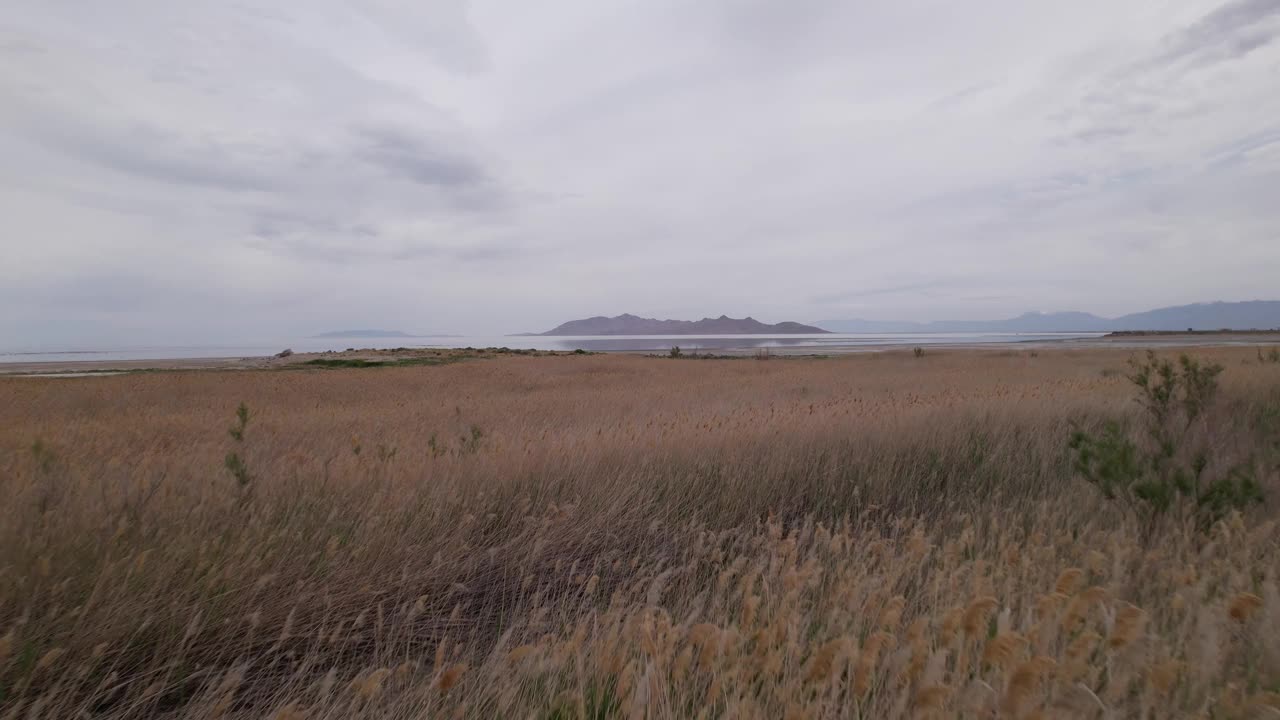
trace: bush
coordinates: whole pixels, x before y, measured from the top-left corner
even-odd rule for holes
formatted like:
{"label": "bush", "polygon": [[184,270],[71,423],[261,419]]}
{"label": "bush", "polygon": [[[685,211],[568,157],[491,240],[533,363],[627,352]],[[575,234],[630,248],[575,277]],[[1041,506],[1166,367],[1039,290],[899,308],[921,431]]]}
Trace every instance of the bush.
{"label": "bush", "polygon": [[[241,489],[248,487],[253,480],[243,456],[237,451],[231,451],[226,456],[223,464],[236,480]],[[238,447],[243,447],[244,439],[244,434],[250,418],[250,413],[246,404],[241,401],[236,411],[236,423],[228,429],[228,434],[236,443]]]}
{"label": "bush", "polygon": [[681,349],[678,345],[676,346],[672,346],[669,351],[669,358],[680,358],[683,354]]}
{"label": "bush", "polygon": [[373,361],[360,358],[343,358],[333,359],[318,358],[303,362],[304,366],[305,365],[329,368],[358,368],[379,367],[386,364],[380,361]]}
{"label": "bush", "polygon": [[1149,540],[1168,517],[1193,524],[1204,531],[1230,512],[1263,500],[1262,489],[1253,473],[1253,459],[1228,467],[1215,454],[1204,419],[1206,410],[1215,400],[1222,365],[1202,363],[1183,354],[1176,364],[1149,351],[1145,361],[1133,361],[1133,373],[1127,377],[1139,391],[1138,400],[1143,408],[1139,428],[1131,428],[1115,421],[1106,423],[1098,436],[1076,428],[1070,441],[1076,472],[1098,488],[1106,498],[1120,502],[1140,525],[1144,537]]}

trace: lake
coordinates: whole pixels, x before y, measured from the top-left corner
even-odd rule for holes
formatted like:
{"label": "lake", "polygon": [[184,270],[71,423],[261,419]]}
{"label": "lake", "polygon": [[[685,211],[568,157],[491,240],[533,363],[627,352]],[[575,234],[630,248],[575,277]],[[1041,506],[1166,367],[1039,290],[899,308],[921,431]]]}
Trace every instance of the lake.
{"label": "lake", "polygon": [[286,348],[299,352],[341,351],[350,348],[475,348],[494,347],[568,351],[579,349],[595,352],[665,352],[677,344],[686,352],[740,352],[766,348],[788,353],[803,352],[826,353],[866,351],[886,346],[947,345],[967,346],[972,345],[1043,342],[1075,339],[1084,340],[1101,337],[1104,333],[942,333],[920,334],[898,333],[835,333],[816,335],[622,336],[441,336],[330,338],[300,338],[216,345],[149,345],[110,347],[40,347],[0,349],[0,363],[148,360],[226,357],[258,357],[272,355]]}

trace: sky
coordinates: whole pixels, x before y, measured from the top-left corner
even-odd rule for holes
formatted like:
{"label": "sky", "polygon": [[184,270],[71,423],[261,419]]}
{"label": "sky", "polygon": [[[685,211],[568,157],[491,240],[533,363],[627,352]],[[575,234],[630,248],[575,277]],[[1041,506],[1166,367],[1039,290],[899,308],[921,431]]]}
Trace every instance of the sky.
{"label": "sky", "polygon": [[1280,273],[1280,0],[1079,0],[1075,2],[868,0],[546,0],[542,2],[341,0],[200,2],[45,0],[8,5],[0,22],[0,345],[175,343],[297,336],[359,327],[478,334],[545,330],[571,318],[628,313],[666,318],[751,315],[765,321],[991,319],[1042,310],[1085,310],[1107,316],[1196,301],[1277,299]]}

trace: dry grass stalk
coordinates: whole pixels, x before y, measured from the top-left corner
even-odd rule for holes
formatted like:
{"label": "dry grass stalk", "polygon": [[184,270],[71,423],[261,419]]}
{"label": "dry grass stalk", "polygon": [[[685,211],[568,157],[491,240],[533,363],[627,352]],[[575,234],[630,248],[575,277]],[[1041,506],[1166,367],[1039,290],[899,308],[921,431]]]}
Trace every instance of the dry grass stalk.
{"label": "dry grass stalk", "polygon": [[[1135,412],[1119,379],[1101,371],[1124,366],[1121,351],[1042,351],[1036,362],[990,352],[935,352],[924,367],[893,353],[828,360],[658,362],[632,357],[518,357],[446,366],[370,370],[146,374],[75,380],[0,380],[0,717],[317,717],[1091,717],[1168,717],[1271,712],[1280,675],[1280,642],[1267,630],[1280,621],[1280,530],[1271,505],[1228,520],[1206,537],[1179,531],[1148,547],[1130,519],[1074,481],[1062,457],[1069,428]],[[1205,350],[1228,368],[1209,432],[1230,458],[1261,445],[1254,426],[1280,405],[1280,375],[1239,349]],[[256,487],[247,501],[224,467],[227,421],[243,398],[255,411],[242,443]]]}

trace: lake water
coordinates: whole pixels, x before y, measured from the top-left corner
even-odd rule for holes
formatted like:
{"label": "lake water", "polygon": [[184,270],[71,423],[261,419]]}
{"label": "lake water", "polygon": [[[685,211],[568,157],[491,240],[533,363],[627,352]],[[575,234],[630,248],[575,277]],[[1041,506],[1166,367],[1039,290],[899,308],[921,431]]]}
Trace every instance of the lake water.
{"label": "lake water", "polygon": [[1012,333],[858,334],[836,333],[816,335],[622,336],[556,337],[534,336],[436,336],[336,338],[301,338],[220,345],[89,347],[41,347],[0,349],[0,363],[148,360],[229,357],[258,357],[272,355],[286,348],[299,352],[341,351],[350,348],[465,348],[506,347],[511,349],[568,350],[581,349],[596,352],[666,352],[675,344],[687,352],[711,352],[750,351],[763,348],[785,352],[850,352],[886,346],[917,345],[977,345],[997,343],[1028,343],[1101,337],[1102,333]]}

